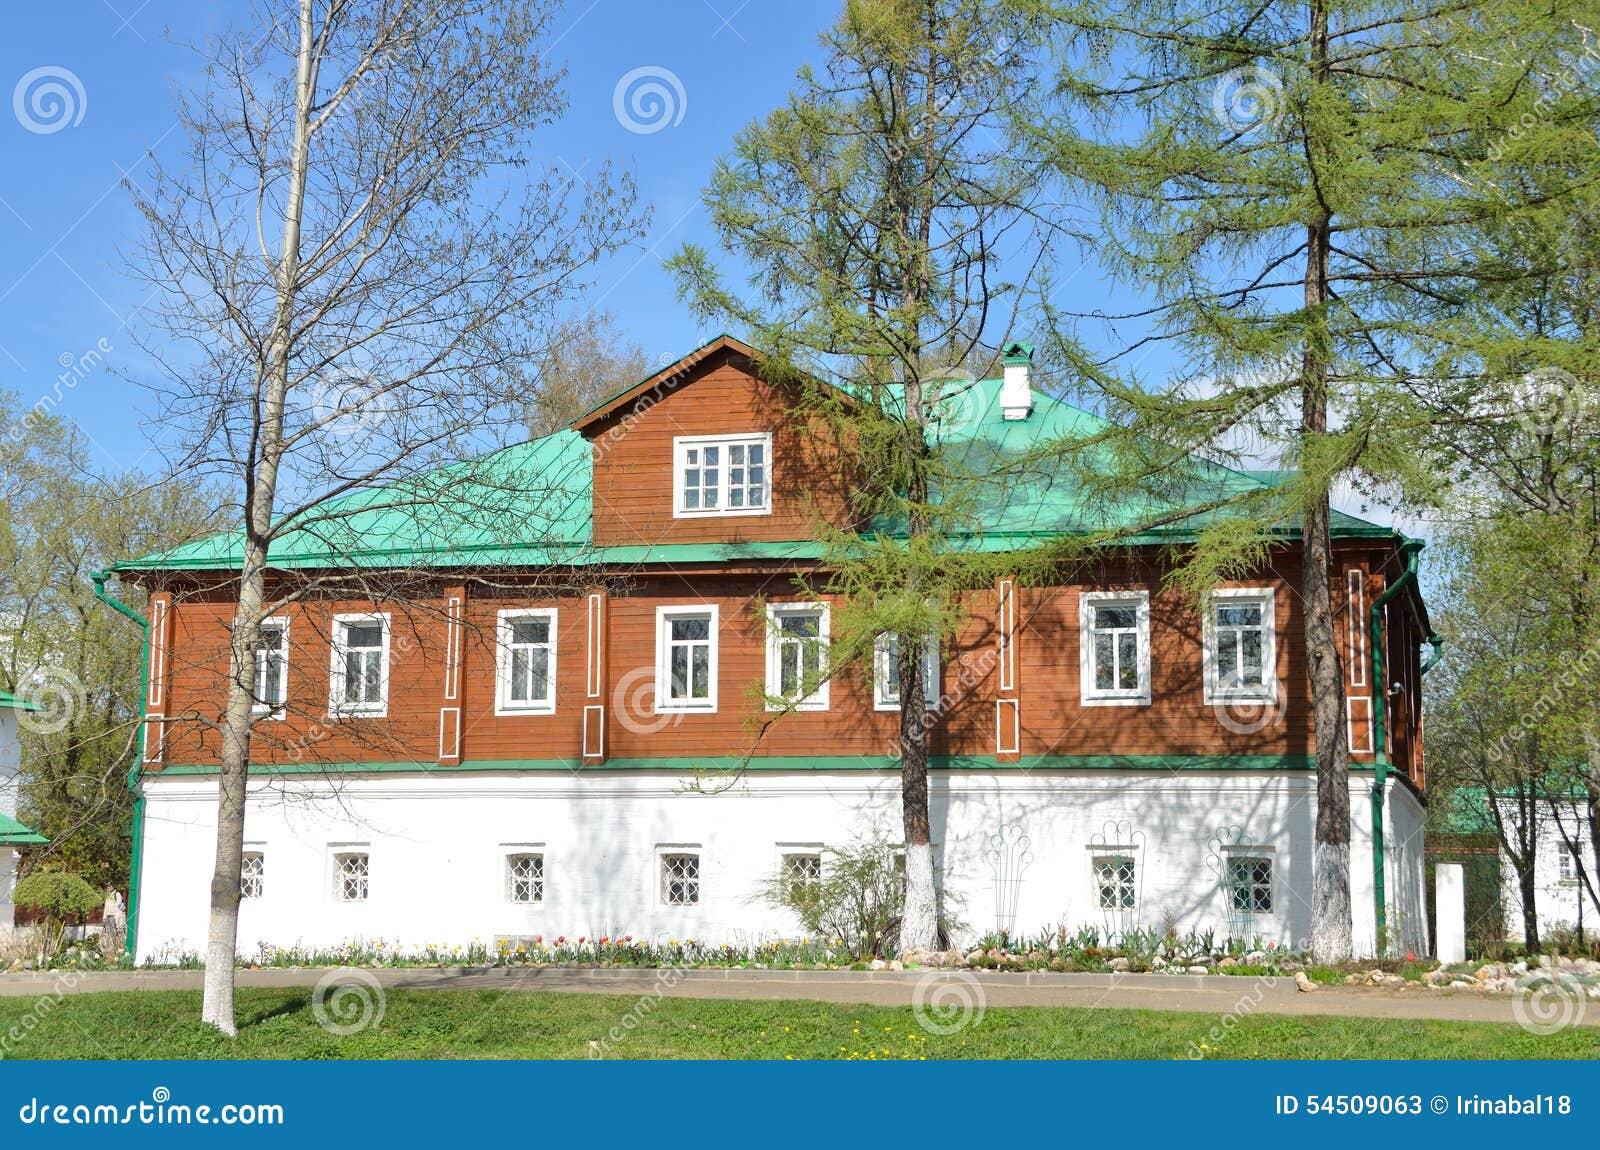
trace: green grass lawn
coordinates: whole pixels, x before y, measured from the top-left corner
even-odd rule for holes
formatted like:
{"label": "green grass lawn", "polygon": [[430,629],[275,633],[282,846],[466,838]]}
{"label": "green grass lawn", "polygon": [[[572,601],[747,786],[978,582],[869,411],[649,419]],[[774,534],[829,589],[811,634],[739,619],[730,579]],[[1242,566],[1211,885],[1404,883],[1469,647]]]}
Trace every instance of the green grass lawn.
{"label": "green grass lawn", "polygon": [[608,1044],[607,1058],[663,1058],[1186,1058],[1202,1042],[1208,1057],[1281,1059],[1414,1058],[1600,1058],[1600,1029],[1575,1027],[1547,1038],[1529,1034],[1512,1025],[1396,1020],[1254,1016],[1244,1018],[1218,1042],[1210,1034],[1219,1021],[1214,1015],[1101,1009],[997,1008],[961,1032],[943,1037],[921,1030],[910,1008],[847,1006],[803,1001],[737,1002],[667,998],[640,1010],[633,997],[534,992],[389,990],[381,1023],[347,1037],[326,1032],[313,1015],[310,988],[239,990],[240,1035],[232,1042],[198,1023],[199,992],[118,992],[70,996],[41,1011],[35,999],[0,998],[0,1047],[12,1058],[583,1058],[632,1012],[636,1025]]}

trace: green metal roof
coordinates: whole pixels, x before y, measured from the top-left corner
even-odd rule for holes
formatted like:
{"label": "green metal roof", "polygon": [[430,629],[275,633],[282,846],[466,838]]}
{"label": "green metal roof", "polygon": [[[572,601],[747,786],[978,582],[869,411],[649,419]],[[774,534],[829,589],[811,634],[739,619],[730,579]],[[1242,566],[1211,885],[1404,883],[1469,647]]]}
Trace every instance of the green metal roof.
{"label": "green metal roof", "polygon": [[[809,560],[822,557],[823,547],[814,541],[597,546],[592,543],[592,445],[575,431],[564,431],[379,488],[354,493],[321,504],[315,524],[287,533],[272,544],[271,561],[278,568],[425,566],[429,568],[583,566]],[[940,445],[975,475],[986,475],[971,506],[972,528],[953,545],[990,552],[1010,551],[1054,539],[1149,521],[1157,515],[1273,486],[1266,478],[1195,459],[1178,498],[1126,500],[1114,506],[1086,494],[1065,467],[1021,463],[1042,444],[1089,438],[1110,426],[1098,416],[1036,391],[1033,412],[1027,420],[1006,421],[999,410],[1000,380],[983,380],[950,400],[934,426]],[[118,562],[114,570],[224,570],[238,567],[243,552],[239,533],[225,533],[156,555]],[[1217,515],[1203,512],[1126,540],[1132,543],[1179,542],[1216,521]],[[1395,530],[1335,511],[1331,528],[1336,537],[1395,538]],[[899,524],[875,523],[874,530],[897,535]],[[1298,529],[1288,524],[1282,534],[1294,538]]]}
{"label": "green metal roof", "polygon": [[44,844],[50,841],[43,836],[39,835],[7,815],[0,813],[0,844],[16,845],[37,844]]}
{"label": "green metal roof", "polygon": [[36,704],[22,699],[7,691],[0,689],[0,708],[8,708],[32,712],[38,711],[42,709]]}

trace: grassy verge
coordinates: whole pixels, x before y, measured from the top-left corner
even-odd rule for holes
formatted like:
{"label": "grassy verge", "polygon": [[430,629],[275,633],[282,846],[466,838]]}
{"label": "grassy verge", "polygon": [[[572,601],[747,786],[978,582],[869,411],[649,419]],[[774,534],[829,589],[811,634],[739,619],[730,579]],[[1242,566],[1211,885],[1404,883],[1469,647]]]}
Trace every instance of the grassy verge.
{"label": "grassy verge", "polygon": [[1600,1029],[1576,1027],[1545,1038],[1511,1025],[1359,1018],[1248,1016],[1216,1039],[1216,1015],[1099,1009],[995,1008],[956,1034],[932,1034],[919,1027],[911,1009],[795,1001],[737,1002],[670,998],[646,1002],[620,996],[494,991],[387,991],[382,1020],[350,1035],[333,1034],[317,1024],[309,988],[240,990],[240,1035],[231,1041],[198,1024],[199,992],[118,992],[69,996],[61,1000],[0,999],[0,1049],[12,1058],[355,1058],[586,1058],[597,1040],[611,1058],[937,1059],[942,1058],[1186,1058],[1199,1049],[1205,1057],[1274,1059],[1413,1058],[1503,1059],[1600,1057]]}

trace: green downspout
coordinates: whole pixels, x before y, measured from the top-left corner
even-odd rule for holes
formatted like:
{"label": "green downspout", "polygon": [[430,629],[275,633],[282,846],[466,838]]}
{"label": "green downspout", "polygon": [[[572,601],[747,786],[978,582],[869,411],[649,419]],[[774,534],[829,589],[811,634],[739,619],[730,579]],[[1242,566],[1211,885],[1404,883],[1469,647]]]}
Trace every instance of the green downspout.
{"label": "green downspout", "polygon": [[131,960],[135,958],[140,897],[145,801],[139,785],[147,732],[145,720],[148,697],[149,649],[150,640],[148,619],[106,591],[105,582],[111,573],[108,569],[91,575],[96,598],[139,625],[142,629],[140,723],[134,761],[126,775],[126,784],[134,796],[133,823],[131,833],[130,877],[125,938],[125,957]]}
{"label": "green downspout", "polygon": [[[1375,914],[1375,938],[1378,957],[1383,957],[1387,947],[1386,874],[1383,812],[1388,768],[1386,720],[1387,688],[1384,677],[1383,638],[1383,607],[1416,578],[1423,542],[1419,540],[1404,540],[1400,551],[1406,565],[1402,574],[1381,593],[1370,609],[1374,731],[1374,781],[1371,792],[1371,827]],[[1440,654],[1436,645],[1434,662]]]}

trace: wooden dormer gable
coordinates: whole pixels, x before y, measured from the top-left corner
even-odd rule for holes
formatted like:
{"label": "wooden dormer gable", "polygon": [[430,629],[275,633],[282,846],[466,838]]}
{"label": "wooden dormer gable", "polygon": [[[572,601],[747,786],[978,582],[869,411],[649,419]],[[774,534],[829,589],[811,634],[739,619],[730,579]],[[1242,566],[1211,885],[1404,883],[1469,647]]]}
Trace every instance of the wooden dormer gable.
{"label": "wooden dormer gable", "polygon": [[593,409],[571,425],[590,442],[593,452],[593,541],[597,546],[787,541],[813,539],[819,517],[838,525],[848,519],[850,471],[825,421],[797,412],[798,391],[771,383],[761,375],[759,351],[726,334]]}

